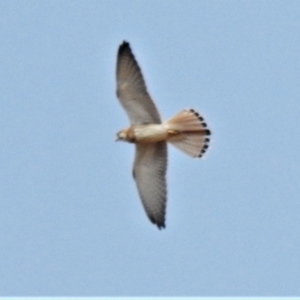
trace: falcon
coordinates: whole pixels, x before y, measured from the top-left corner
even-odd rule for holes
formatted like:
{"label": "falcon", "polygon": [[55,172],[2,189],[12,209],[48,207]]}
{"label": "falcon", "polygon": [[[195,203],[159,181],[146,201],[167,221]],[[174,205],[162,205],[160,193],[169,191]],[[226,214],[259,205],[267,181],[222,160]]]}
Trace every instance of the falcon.
{"label": "falcon", "polygon": [[128,115],[131,126],[118,132],[117,135],[117,140],[123,141],[135,144],[135,157],[133,167],[133,177],[136,183],[139,195],[146,213],[153,224],[157,225],[159,229],[165,228],[165,221],[167,197],[166,172],[167,168],[167,142],[171,144],[192,157],[196,157],[201,158],[207,150],[209,144],[211,132],[207,127],[203,117],[193,109],[187,109],[183,110],[167,121],[163,122],[155,105],[148,92],[141,70],[128,42],[124,41],[119,47],[117,55],[116,77],[117,83],[117,97]]}

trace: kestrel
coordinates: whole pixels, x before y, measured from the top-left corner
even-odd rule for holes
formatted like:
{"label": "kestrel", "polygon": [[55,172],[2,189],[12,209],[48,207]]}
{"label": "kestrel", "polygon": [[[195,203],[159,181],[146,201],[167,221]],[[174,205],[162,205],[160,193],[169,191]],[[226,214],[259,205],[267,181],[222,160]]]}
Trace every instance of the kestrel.
{"label": "kestrel", "polygon": [[166,122],[162,122],[158,111],[147,90],[145,82],[140,68],[131,50],[129,43],[125,41],[119,46],[117,57],[117,68],[116,72],[117,82],[117,96],[121,104],[125,110],[130,120],[131,126],[117,133],[117,140],[120,140],[135,144],[135,157],[133,167],[133,174],[142,203],[147,214],[151,222],[155,224],[160,229],[165,227],[165,220],[167,196],[166,178],[167,160],[167,142],[168,142],[192,157],[202,157],[208,148],[210,132],[203,118],[199,113],[192,109],[187,109],[182,111]]}

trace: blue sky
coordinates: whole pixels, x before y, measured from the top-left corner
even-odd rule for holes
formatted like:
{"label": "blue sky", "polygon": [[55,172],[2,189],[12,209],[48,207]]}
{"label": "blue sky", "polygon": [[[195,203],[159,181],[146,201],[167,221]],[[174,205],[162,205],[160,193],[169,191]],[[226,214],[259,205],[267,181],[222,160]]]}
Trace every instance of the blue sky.
{"label": "blue sky", "polygon": [[[7,296],[293,296],[300,295],[300,217],[300,141],[300,1],[56,1],[0,1],[0,232],[0,296]],[[184,108],[194,108],[203,114],[213,133],[211,146],[204,159],[194,160],[169,146],[167,229],[160,231],[148,221],[142,207],[131,174],[134,146],[115,142],[115,133],[128,125],[128,119],[115,97],[115,65],[117,48],[123,40],[129,41],[143,71],[148,88],[165,120]]]}

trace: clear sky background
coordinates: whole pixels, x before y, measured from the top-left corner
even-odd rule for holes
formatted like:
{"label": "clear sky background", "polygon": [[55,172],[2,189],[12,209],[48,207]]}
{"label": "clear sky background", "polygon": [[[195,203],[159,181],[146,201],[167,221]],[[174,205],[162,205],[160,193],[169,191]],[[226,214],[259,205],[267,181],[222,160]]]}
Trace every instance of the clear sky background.
{"label": "clear sky background", "polygon": [[[91,1],[7,1],[0,1],[0,277],[0,296],[45,296],[247,296],[300,295],[300,7],[300,1]],[[143,71],[148,88],[165,120],[185,108],[195,108],[203,114],[213,133],[211,146],[204,159],[192,159],[169,146],[167,229],[160,231],[150,223],[142,208],[131,173],[134,150],[132,145],[114,141],[116,132],[128,125],[128,118],[115,97],[115,66],[117,49],[123,40],[129,41]]]}

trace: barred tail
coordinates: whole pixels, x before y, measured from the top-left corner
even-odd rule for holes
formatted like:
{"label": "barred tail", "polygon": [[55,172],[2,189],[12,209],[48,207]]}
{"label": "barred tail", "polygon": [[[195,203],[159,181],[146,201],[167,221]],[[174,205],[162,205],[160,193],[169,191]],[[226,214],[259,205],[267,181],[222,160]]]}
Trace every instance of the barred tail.
{"label": "barred tail", "polygon": [[209,137],[211,133],[209,129],[207,129],[207,125],[204,121],[203,117],[193,109],[185,110],[182,111],[163,124],[166,126],[168,133],[168,141],[176,147],[187,154],[193,157],[202,157],[208,148],[209,142],[210,141]]}

